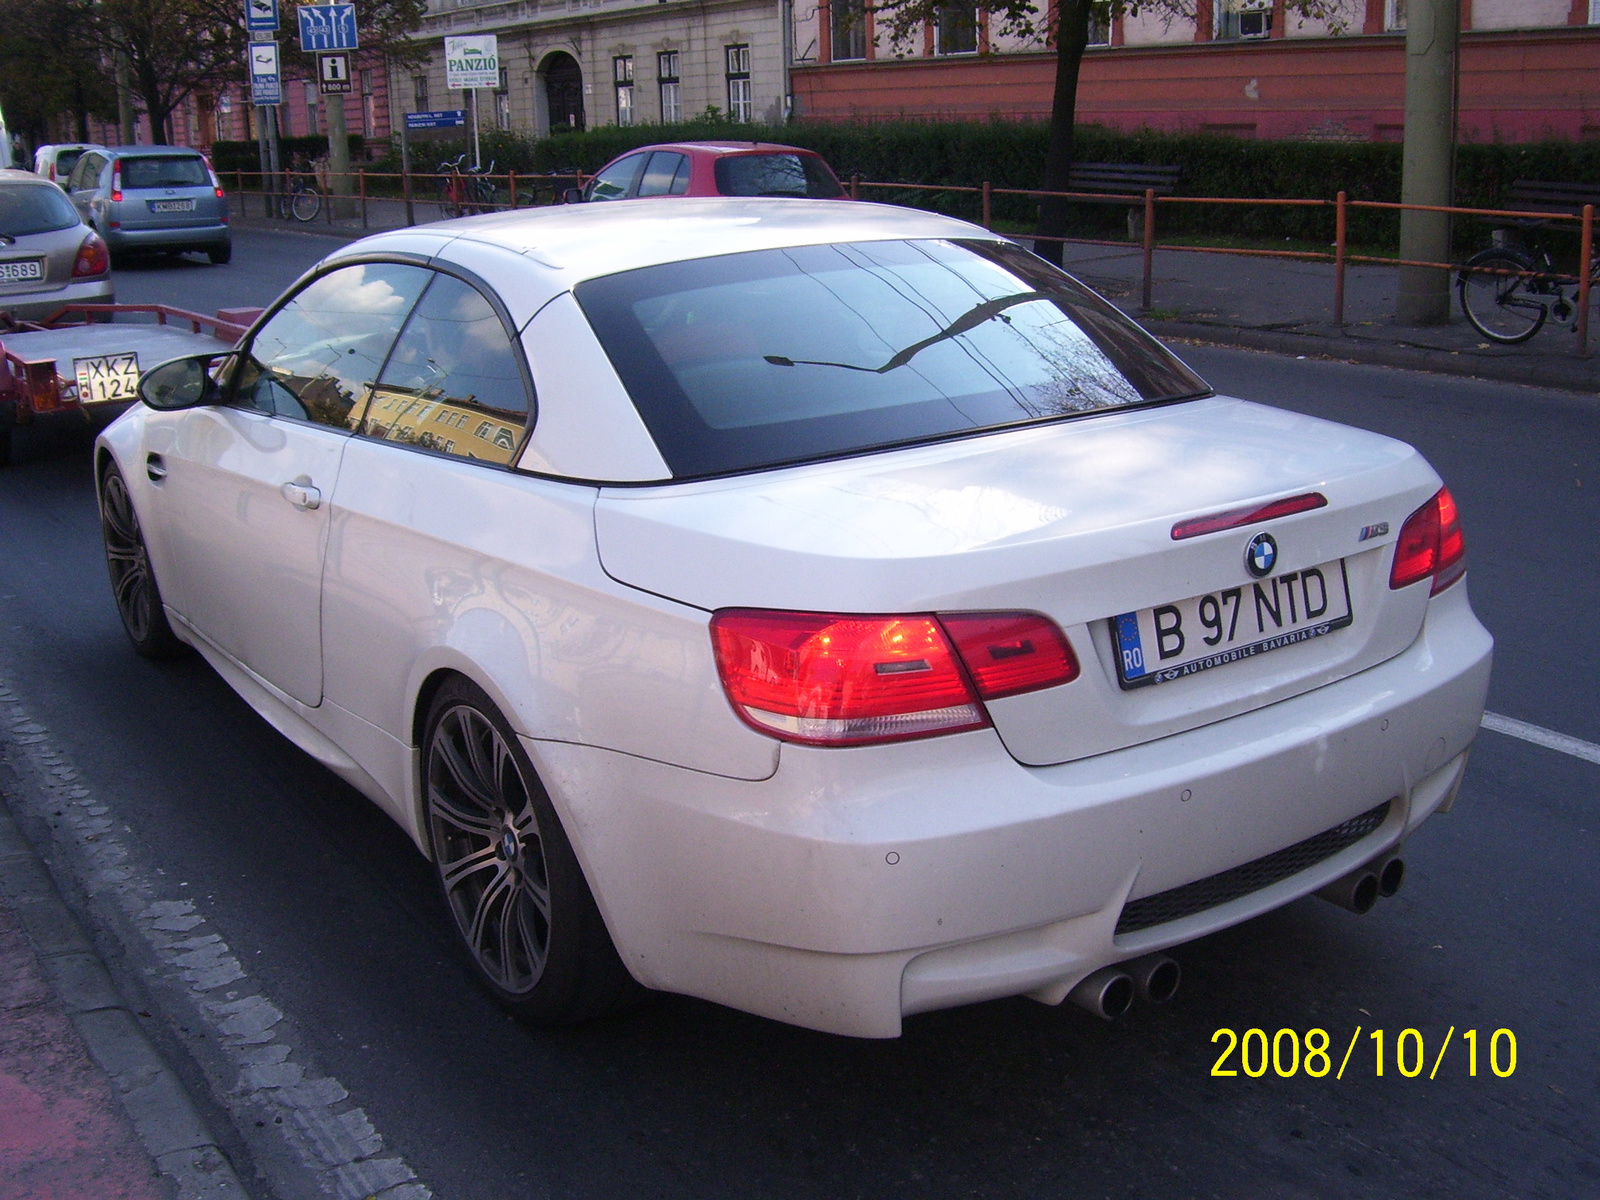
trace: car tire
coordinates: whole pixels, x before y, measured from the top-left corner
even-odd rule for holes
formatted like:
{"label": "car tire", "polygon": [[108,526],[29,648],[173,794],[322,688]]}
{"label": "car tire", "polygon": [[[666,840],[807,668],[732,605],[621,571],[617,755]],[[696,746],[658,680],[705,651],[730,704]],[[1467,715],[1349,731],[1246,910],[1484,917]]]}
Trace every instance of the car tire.
{"label": "car tire", "polygon": [[175,657],[186,649],[170,626],[130,494],[122,474],[114,463],[108,463],[101,474],[99,492],[103,538],[115,604],[127,636],[138,653],[155,661]]}
{"label": "car tire", "polygon": [[226,246],[209,248],[207,251],[210,261],[213,265],[225,265],[231,260],[232,254],[231,244]]}
{"label": "car tire", "polygon": [[623,1007],[645,994],[619,958],[572,847],[532,763],[503,715],[479,687],[458,675],[446,681],[432,698],[424,730],[421,764],[427,833],[438,884],[456,939],[475,978],[516,1018],[535,1027],[565,1025],[593,1019]]}

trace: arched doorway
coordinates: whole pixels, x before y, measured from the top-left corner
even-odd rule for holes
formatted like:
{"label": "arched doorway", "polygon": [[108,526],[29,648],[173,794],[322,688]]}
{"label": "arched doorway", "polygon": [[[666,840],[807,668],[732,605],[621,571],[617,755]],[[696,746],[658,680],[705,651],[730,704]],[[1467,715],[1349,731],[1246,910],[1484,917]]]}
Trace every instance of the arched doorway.
{"label": "arched doorway", "polygon": [[548,57],[542,66],[550,133],[566,130],[582,131],[585,127],[582,72],[578,62],[569,54],[557,51]]}

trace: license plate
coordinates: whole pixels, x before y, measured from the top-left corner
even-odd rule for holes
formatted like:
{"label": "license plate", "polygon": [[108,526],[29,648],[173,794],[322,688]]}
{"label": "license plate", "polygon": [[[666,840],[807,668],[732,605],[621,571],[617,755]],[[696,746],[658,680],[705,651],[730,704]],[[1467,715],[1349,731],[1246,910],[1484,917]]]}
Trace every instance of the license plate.
{"label": "license plate", "polygon": [[43,277],[42,264],[41,260],[33,260],[0,262],[0,282],[9,282],[39,280]]}
{"label": "license plate", "polygon": [[189,212],[194,210],[195,202],[192,198],[184,200],[150,201],[150,210],[158,213]]}
{"label": "license plate", "polygon": [[1336,561],[1114,617],[1111,622],[1121,688],[1128,689],[1172,681],[1320,637],[1351,624],[1353,617],[1344,560]]}
{"label": "license plate", "polygon": [[132,351],[73,360],[79,402],[87,404],[129,401],[137,399],[137,384],[140,372],[137,354]]}

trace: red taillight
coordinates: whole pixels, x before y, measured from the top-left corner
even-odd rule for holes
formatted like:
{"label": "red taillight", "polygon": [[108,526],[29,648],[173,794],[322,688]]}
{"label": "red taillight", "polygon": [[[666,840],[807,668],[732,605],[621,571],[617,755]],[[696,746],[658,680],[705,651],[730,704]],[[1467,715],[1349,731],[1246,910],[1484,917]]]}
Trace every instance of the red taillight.
{"label": "red taillight", "polygon": [[756,729],[792,741],[829,746],[858,745],[976,729],[990,724],[979,697],[995,698],[1066,682],[1077,675],[1077,663],[1063,635],[1048,619],[1031,614],[997,613],[951,615],[857,616],[731,609],[715,613],[710,624],[722,684],[739,715]]}
{"label": "red taillight", "polygon": [[216,198],[221,199],[225,197],[224,189],[217,185],[214,190]]}
{"label": "red taillight", "polygon": [[1431,594],[1437,594],[1459,579],[1465,572],[1465,545],[1456,504],[1448,488],[1443,488],[1405,520],[1397,540],[1390,579],[1390,589],[1400,589],[1432,576]]}
{"label": "red taillight", "polygon": [[113,165],[110,200],[115,203],[121,203],[123,199],[120,162]]}
{"label": "red taillight", "polygon": [[103,275],[110,269],[110,257],[105,242],[95,233],[91,232],[84,239],[77,253],[71,274],[75,278]]}
{"label": "red taillight", "polygon": [[991,700],[1070,682],[1079,675],[1079,666],[1069,643],[1058,627],[1046,617],[1030,613],[973,613],[942,615],[938,618],[949,634],[982,699]]}

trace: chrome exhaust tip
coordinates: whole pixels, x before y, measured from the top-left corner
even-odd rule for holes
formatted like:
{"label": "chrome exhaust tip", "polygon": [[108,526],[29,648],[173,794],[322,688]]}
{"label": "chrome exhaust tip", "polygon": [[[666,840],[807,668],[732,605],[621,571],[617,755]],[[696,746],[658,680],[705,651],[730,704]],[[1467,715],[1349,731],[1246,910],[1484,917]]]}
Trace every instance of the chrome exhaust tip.
{"label": "chrome exhaust tip", "polygon": [[1371,866],[1364,866],[1320,888],[1316,894],[1321,898],[1357,914],[1365,914],[1373,908],[1380,894],[1380,879]]}
{"label": "chrome exhaust tip", "polygon": [[1068,993],[1068,998],[1081,1007],[1101,1018],[1110,1021],[1125,1013],[1133,1002],[1135,991],[1134,981],[1120,966],[1102,968],[1083,979]]}
{"label": "chrome exhaust tip", "polygon": [[1123,969],[1131,976],[1138,995],[1147,1002],[1159,1005],[1171,1000],[1177,992],[1181,981],[1181,969],[1178,963],[1166,955],[1157,953],[1121,964]]}
{"label": "chrome exhaust tip", "polygon": [[1379,896],[1389,898],[1397,894],[1403,883],[1406,872],[1405,860],[1398,855],[1394,855],[1378,864],[1377,868]]}

